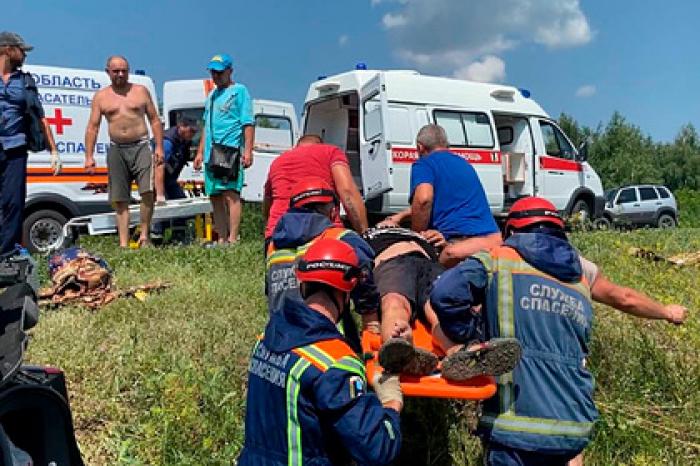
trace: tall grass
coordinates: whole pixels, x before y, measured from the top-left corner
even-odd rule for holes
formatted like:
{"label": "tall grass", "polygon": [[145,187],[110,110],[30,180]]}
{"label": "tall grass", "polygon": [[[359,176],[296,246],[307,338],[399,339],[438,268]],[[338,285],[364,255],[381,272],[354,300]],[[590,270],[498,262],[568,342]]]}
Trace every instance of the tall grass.
{"label": "tall grass", "polygon": [[[44,312],[30,342],[29,359],[32,363],[51,364],[66,370],[79,443],[88,464],[155,465],[231,465],[242,445],[247,359],[252,343],[265,324],[261,224],[259,211],[246,207],[241,244],[231,248],[210,250],[194,246],[119,252],[114,238],[84,238],[84,246],[106,258],[115,271],[116,285],[123,287],[160,279],[173,283],[172,288],[148,296],[147,300],[121,299],[96,312],[73,307]],[[700,365],[697,356],[700,345],[697,314],[692,313],[687,325],[677,328],[661,322],[642,321],[597,305],[591,364],[597,379],[596,397],[601,413],[594,440],[586,455],[588,465],[645,464],[700,464]],[[627,256],[626,249],[633,245],[670,253],[700,249],[698,230],[686,229],[671,231],[576,233],[572,240],[615,281],[638,287],[666,302],[681,302],[694,311],[700,308],[697,268],[676,268]],[[431,400],[409,400],[402,423],[405,436],[402,464],[460,465],[477,463],[480,453],[479,441],[469,434],[469,424],[473,421],[475,405]]]}

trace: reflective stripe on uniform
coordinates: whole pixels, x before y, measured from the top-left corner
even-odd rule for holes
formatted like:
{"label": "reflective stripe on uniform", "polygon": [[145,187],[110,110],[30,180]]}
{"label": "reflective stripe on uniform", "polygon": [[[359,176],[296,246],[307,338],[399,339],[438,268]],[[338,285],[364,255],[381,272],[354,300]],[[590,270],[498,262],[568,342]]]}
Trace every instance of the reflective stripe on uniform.
{"label": "reflective stripe on uniform", "polygon": [[326,340],[302,347],[293,349],[293,352],[307,360],[318,369],[324,372],[331,368],[335,368],[355,374],[361,377],[366,381],[366,377],[365,368],[361,361],[357,358],[347,344],[339,340]]}
{"label": "reflective stripe on uniform", "polygon": [[268,251],[266,263],[266,268],[268,269],[274,264],[294,262],[298,257],[302,256],[315,241],[322,238],[340,239],[351,231],[343,228],[332,227],[323,231],[320,235],[308,242],[296,248],[287,248],[278,250],[274,247],[274,243],[271,242]]}
{"label": "reflective stripe on uniform", "polygon": [[312,344],[301,348],[297,348],[292,350],[302,356],[320,370],[324,372],[332,365],[336,362],[334,359],[324,351]]}
{"label": "reflective stripe on uniform", "polygon": [[272,264],[284,263],[293,262],[297,256],[294,250],[288,249],[283,249],[276,251],[269,255],[268,256],[266,263],[268,270]]}
{"label": "reflective stripe on uniform", "polygon": [[594,423],[586,422],[564,421],[560,420],[540,418],[533,418],[507,413],[496,415],[486,413],[481,417],[480,422],[488,426],[498,428],[504,430],[554,436],[583,437],[589,437]]}
{"label": "reflective stripe on uniform", "polygon": [[301,439],[301,427],[298,415],[298,400],[301,384],[300,380],[303,373],[312,363],[302,358],[300,358],[293,366],[289,374],[287,381],[286,393],[287,403],[287,428],[288,450],[288,466],[301,466],[303,463],[303,459]]}
{"label": "reflective stripe on uniform", "polygon": [[344,357],[334,363],[331,367],[340,369],[349,372],[353,373],[359,376],[366,382],[366,378],[365,367],[358,358],[350,356]]}

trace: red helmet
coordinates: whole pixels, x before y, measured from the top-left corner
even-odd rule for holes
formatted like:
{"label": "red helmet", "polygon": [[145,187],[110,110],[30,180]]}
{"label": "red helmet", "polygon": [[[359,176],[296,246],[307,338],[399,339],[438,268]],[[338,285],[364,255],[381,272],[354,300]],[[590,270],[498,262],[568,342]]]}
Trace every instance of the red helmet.
{"label": "red helmet", "polygon": [[515,202],[510,209],[505,226],[505,231],[508,232],[513,229],[521,229],[539,223],[549,223],[563,229],[564,223],[555,206],[549,201],[543,198],[537,197],[525,197]]}
{"label": "red helmet", "polygon": [[325,284],[345,292],[349,292],[355,287],[361,272],[358,259],[354,249],[348,244],[337,239],[323,238],[316,241],[310,246],[297,265],[296,272],[297,278],[300,283],[309,282],[316,282]]}
{"label": "red helmet", "polygon": [[333,202],[337,204],[337,198],[334,190],[327,182],[320,178],[315,177],[311,177],[298,182],[292,187],[290,199],[290,208],[296,208],[303,207],[309,204],[324,204]]}

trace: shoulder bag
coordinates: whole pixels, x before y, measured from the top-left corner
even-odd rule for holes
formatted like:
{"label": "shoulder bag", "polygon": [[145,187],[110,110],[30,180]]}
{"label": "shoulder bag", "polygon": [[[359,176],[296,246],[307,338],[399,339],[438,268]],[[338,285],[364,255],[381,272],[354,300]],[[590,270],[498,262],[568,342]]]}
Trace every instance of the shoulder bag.
{"label": "shoulder bag", "polygon": [[240,148],[216,142],[214,138],[213,124],[214,104],[214,90],[210,99],[209,124],[209,129],[212,142],[210,156],[207,166],[212,175],[216,178],[234,180],[238,178],[240,168],[241,158]]}

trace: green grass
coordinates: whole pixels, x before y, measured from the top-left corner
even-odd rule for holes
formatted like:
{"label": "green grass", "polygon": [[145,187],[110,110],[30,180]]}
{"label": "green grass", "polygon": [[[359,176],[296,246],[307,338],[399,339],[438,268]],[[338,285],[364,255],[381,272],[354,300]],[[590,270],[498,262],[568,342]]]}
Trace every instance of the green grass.
{"label": "green grass", "polygon": [[[267,317],[264,304],[261,222],[259,211],[247,206],[241,244],[224,250],[207,250],[196,246],[121,252],[115,246],[116,238],[84,238],[83,245],[106,258],[114,270],[116,285],[124,287],[161,279],[174,284],[172,288],[149,296],[144,303],[135,299],[121,299],[98,311],[70,307],[44,312],[30,342],[29,362],[59,366],[66,372],[79,442],[87,464],[212,465],[231,464],[242,445],[247,356],[255,337],[262,329]],[[597,262],[611,279],[643,289],[665,302],[681,302],[692,311],[687,326],[676,327],[660,322],[641,321],[598,305],[590,364],[597,377],[596,397],[602,414],[593,443],[587,451],[586,465],[649,464],[700,464],[700,335],[696,312],[700,307],[698,267],[676,268],[627,256],[627,247],[640,246],[670,253],[700,249],[699,230],[681,229],[672,231],[641,230],[629,233],[611,232],[574,234],[573,240],[586,256]],[[473,405],[431,400],[410,400],[403,418],[404,442],[403,464],[476,464],[480,451],[478,442],[468,432]]]}

